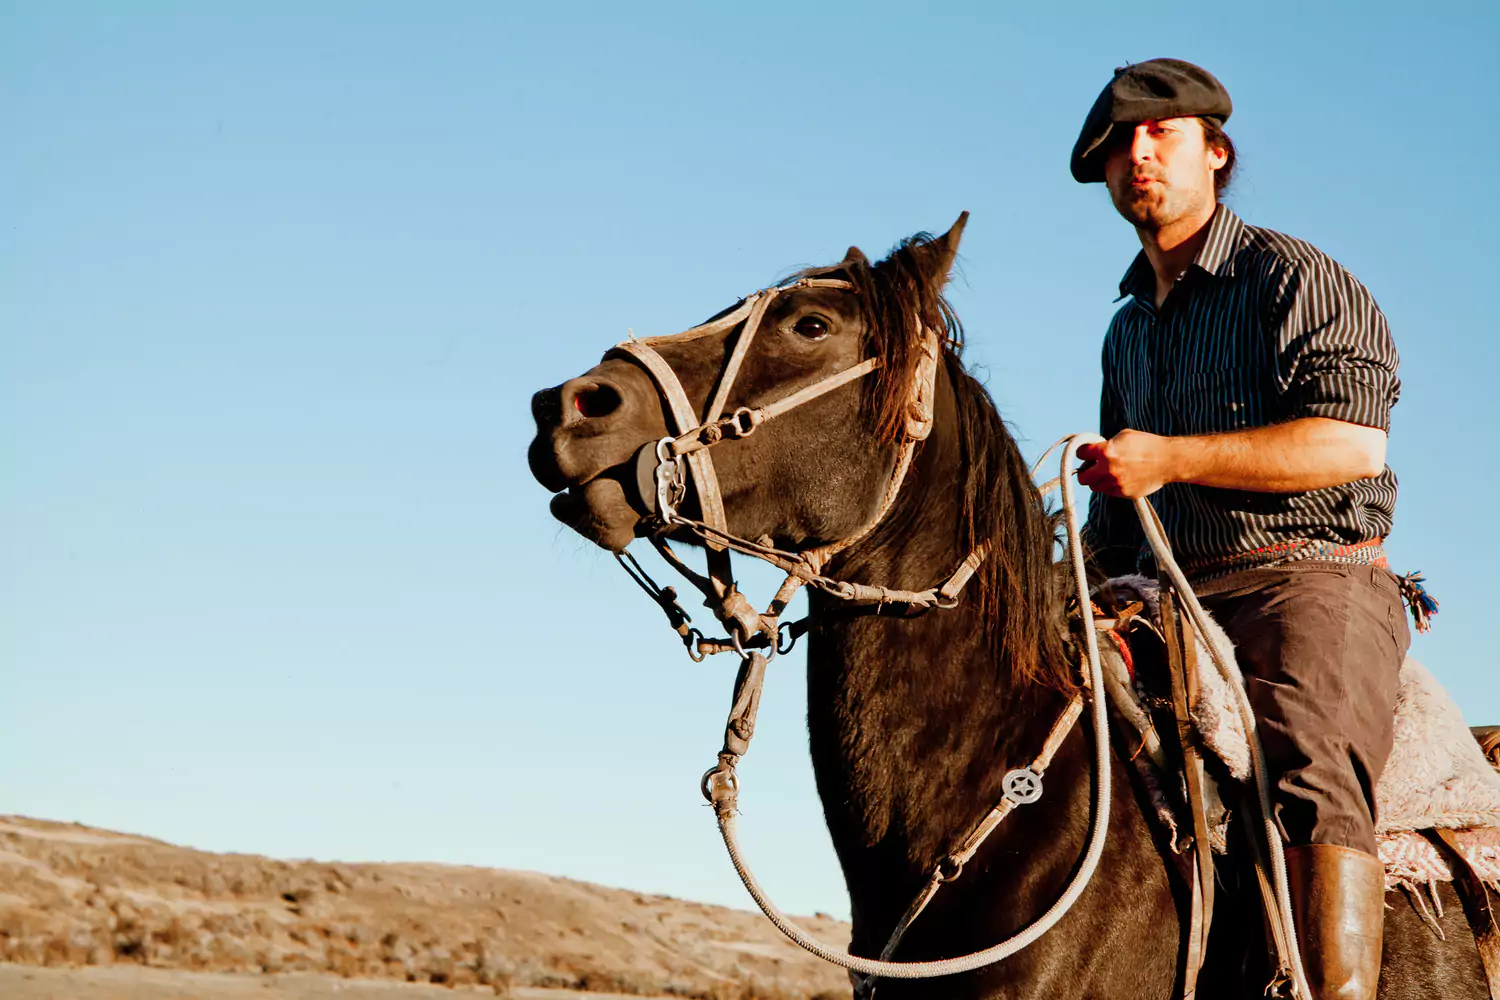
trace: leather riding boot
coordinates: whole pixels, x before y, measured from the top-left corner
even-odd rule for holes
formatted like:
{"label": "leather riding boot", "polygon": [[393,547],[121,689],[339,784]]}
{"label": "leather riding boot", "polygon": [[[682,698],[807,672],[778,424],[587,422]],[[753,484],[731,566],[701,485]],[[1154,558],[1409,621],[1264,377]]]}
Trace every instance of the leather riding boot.
{"label": "leather riding boot", "polygon": [[1286,848],[1285,854],[1297,935],[1303,965],[1314,1000],[1373,1000],[1376,996],[1381,964],[1384,909],[1384,867],[1378,858],[1361,851],[1341,846],[1320,844]]}

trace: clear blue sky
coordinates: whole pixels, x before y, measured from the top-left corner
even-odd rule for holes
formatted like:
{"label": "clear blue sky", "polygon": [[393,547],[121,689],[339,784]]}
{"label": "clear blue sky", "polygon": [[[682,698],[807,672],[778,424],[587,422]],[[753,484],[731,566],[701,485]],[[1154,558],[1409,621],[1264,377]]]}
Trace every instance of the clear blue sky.
{"label": "clear blue sky", "polygon": [[[525,466],[530,393],[584,370],[624,332],[676,332],[795,266],[835,261],[852,242],[874,253],[972,210],[956,302],[991,390],[1033,455],[1063,433],[1095,427],[1099,341],[1136,242],[1099,189],[1072,183],[1066,158],[1085,111],[1116,64],[1168,54],[1206,64],[1232,91],[1243,173],[1230,203],[1249,220],[1314,241],[1364,280],[1388,314],[1405,361],[1389,456],[1403,490],[1390,549],[1397,569],[1424,569],[1443,604],[1436,631],[1414,646],[1477,722],[1500,722],[1493,642],[1496,348],[1496,5],[1158,4],[1124,15],[1081,4],[1066,15],[1010,14],[1002,4],[529,5],[489,3],[6,3],[0,17],[0,809],[137,831],[204,848],[345,859],[423,859],[524,868],[746,906],[695,786],[718,746],[733,664],[692,664],[609,558],[556,526]],[[746,838],[769,886],[791,909],[847,912],[806,764],[801,658],[774,666],[744,795]]]}

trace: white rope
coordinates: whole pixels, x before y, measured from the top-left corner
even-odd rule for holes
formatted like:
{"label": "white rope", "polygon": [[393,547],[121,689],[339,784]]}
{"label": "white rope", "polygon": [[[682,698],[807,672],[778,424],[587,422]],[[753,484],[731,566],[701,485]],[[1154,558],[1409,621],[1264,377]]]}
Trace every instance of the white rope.
{"label": "white rope", "polygon": [[767,918],[790,940],[819,958],[862,975],[901,979],[929,978],[971,971],[999,962],[1035,942],[1066,914],[1091,880],[1103,852],[1107,836],[1111,797],[1111,754],[1103,674],[1089,595],[1071,479],[1067,474],[1079,445],[1104,440],[1096,435],[1081,434],[1068,438],[1062,461],[1062,490],[1074,579],[1079,595],[1093,696],[1090,704],[1095,740],[1095,794],[1090,837],[1084,857],[1064,892],[1043,915],[1022,931],[987,949],[964,956],[921,962],[891,962],[855,956],[821,942],[793,924],[767,896],[741,854],[736,833],[733,798],[716,804],[715,810],[721,834],[736,871],[748,891]]}

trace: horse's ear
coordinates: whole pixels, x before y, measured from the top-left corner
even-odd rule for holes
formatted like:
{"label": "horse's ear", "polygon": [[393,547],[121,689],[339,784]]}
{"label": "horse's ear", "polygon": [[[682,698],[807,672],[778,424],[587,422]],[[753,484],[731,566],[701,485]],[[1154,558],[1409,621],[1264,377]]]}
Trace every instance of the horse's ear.
{"label": "horse's ear", "polygon": [[934,252],[930,262],[932,277],[944,283],[948,280],[969,215],[966,209],[945,234],[934,240],[930,246]]}
{"label": "horse's ear", "polygon": [[901,267],[912,269],[926,287],[940,289],[946,284],[953,266],[969,213],[965,210],[947,232],[937,237],[925,237],[906,241],[889,259],[894,262],[899,261]]}
{"label": "horse's ear", "polygon": [[866,255],[856,246],[850,246],[845,257],[841,263],[863,266],[869,266],[869,261]]}

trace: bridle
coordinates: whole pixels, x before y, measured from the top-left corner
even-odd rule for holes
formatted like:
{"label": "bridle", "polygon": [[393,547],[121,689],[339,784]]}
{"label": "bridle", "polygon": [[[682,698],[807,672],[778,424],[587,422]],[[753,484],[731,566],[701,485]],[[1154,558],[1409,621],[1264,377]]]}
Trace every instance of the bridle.
{"label": "bridle", "polygon": [[[781,295],[804,288],[826,288],[858,292],[853,282],[841,278],[805,277],[754,292],[726,314],[676,335],[624,340],[606,353],[606,358],[624,358],[639,364],[653,380],[675,432],[641,447],[634,460],[634,479],[639,501],[650,511],[649,539],[665,559],[704,594],[705,602],[729,632],[727,641],[705,640],[668,588],[658,587],[631,557],[619,559],[630,575],[661,606],[696,660],[709,653],[757,647],[786,652],[806,625],[778,620],[800,587],[808,585],[854,606],[901,606],[914,612],[955,606],[958,595],[985,557],[984,548],[972,552],[942,583],[920,592],[836,580],[823,574],[828,561],[872,532],[890,512],[905,480],[917,447],[929,436],[933,425],[937,367],[941,349],[937,333],[923,326],[919,360],[907,395],[898,457],[878,508],[863,524],[841,539],[802,552],[779,549],[767,538],[748,540],[729,531],[711,449],[726,440],[745,439],[767,422],[875,371],[883,361],[870,357],[766,404],[723,412],[749,350],[772,303]],[[742,323],[741,330],[723,366],[703,416],[699,418],[674,370],[655,347],[680,344],[727,332]],[[730,561],[731,550],[766,561],[788,574],[764,613],[757,611],[735,586]],[[671,549],[664,536],[673,528],[686,528],[700,539],[707,550],[708,574],[692,571]],[[681,512],[690,481],[697,495],[700,519],[689,518]]]}

